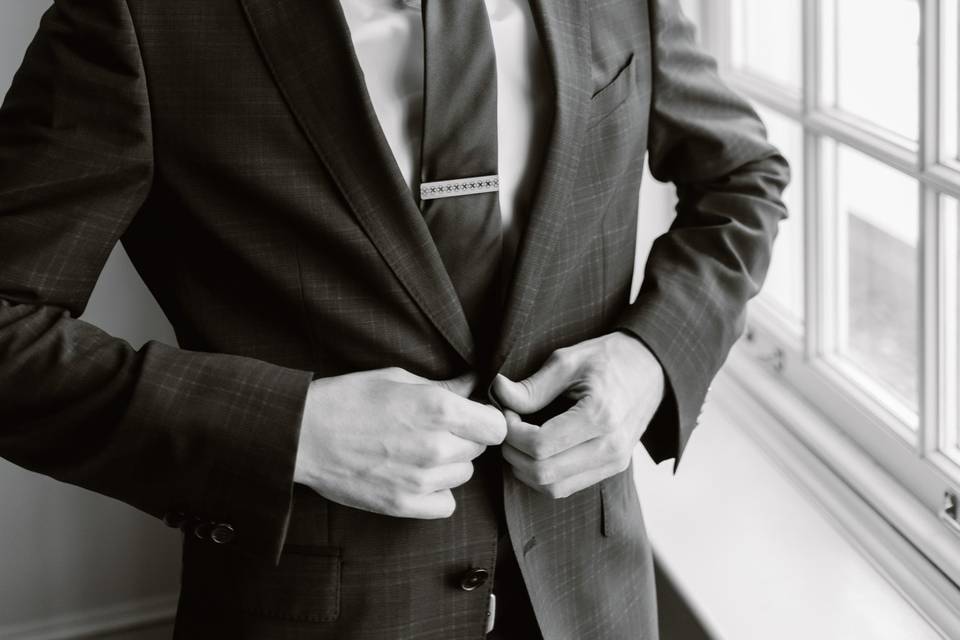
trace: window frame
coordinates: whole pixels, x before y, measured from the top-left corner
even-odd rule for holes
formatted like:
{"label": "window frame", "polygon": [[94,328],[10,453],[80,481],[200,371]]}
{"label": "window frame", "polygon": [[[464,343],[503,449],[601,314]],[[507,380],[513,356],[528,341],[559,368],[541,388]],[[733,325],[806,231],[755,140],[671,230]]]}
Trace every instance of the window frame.
{"label": "window frame", "polygon": [[[957,417],[958,372],[956,303],[959,266],[946,261],[960,242],[955,236],[960,223],[945,218],[941,198],[950,197],[960,201],[960,165],[942,157],[939,141],[941,126],[940,13],[944,0],[919,0],[920,18],[919,65],[919,129],[917,142],[907,141],[855,117],[822,104],[823,51],[822,10],[827,0],[799,0],[802,5],[802,72],[801,95],[732,67],[732,0],[697,0],[704,47],[717,58],[720,71],[728,85],[753,101],[801,125],[804,139],[803,183],[804,219],[804,319],[800,328],[786,321],[776,307],[761,297],[752,303],[747,338],[737,348],[820,411],[844,438],[874,461],[933,517],[920,524],[902,506],[902,501],[889,499],[869,486],[870,480],[849,470],[797,421],[784,420],[816,455],[835,462],[830,469],[860,491],[866,500],[956,584],[960,586],[960,530],[947,524],[943,508],[946,490],[960,496],[960,453],[943,450],[948,442],[959,440]],[[917,181],[919,202],[918,289],[919,390],[916,431],[911,431],[903,415],[852,381],[850,373],[836,364],[830,351],[831,302],[836,286],[828,276],[830,238],[824,220],[822,148],[826,140],[833,140],[893,168]],[[954,234],[948,243],[945,232]]]}

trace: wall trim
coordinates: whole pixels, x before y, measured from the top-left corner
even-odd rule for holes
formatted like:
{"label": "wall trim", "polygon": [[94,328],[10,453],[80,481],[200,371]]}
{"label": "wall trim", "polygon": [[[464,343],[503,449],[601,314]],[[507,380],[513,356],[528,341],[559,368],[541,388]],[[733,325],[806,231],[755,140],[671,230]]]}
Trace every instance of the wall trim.
{"label": "wall trim", "polygon": [[114,633],[173,622],[176,612],[177,594],[168,594],[64,615],[9,625],[0,625],[0,638],[7,640],[75,640],[98,637]]}

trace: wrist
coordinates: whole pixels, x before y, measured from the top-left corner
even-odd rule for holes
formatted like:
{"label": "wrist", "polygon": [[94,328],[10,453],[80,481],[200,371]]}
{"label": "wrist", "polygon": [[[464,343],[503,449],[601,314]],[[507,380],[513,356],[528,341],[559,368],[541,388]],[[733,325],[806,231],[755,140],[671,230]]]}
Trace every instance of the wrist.
{"label": "wrist", "polygon": [[608,335],[617,341],[616,348],[626,354],[627,360],[634,364],[643,374],[643,376],[653,384],[654,392],[659,402],[663,401],[667,394],[666,372],[660,361],[643,340],[631,332],[621,329]]}
{"label": "wrist", "polygon": [[309,444],[308,438],[311,434],[311,422],[314,412],[313,408],[316,404],[317,386],[317,381],[313,381],[307,388],[303,411],[299,427],[298,439],[293,478],[294,484],[308,484],[308,476],[307,467]]}

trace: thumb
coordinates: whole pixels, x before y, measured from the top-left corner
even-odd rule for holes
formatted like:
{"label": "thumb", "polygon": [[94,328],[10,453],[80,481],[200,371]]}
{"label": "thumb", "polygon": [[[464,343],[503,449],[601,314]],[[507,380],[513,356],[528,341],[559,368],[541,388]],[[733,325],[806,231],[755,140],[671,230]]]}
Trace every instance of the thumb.
{"label": "thumb", "polygon": [[532,414],[544,408],[569,388],[571,382],[569,377],[559,365],[555,359],[550,359],[542,368],[528,378],[519,382],[512,381],[502,375],[498,374],[494,382],[494,392],[504,406],[522,415]]}
{"label": "thumb", "polygon": [[476,386],[477,381],[476,374],[471,371],[454,378],[440,381],[435,381],[436,384],[449,391],[464,398],[468,398],[473,392]]}

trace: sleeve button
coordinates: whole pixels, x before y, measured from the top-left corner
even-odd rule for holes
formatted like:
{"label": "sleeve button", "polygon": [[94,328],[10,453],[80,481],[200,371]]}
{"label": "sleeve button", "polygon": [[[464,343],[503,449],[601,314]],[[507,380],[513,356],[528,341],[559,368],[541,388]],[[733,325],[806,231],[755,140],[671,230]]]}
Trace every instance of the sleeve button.
{"label": "sleeve button", "polygon": [[165,525],[171,528],[180,528],[185,523],[188,518],[186,514],[180,511],[169,511],[163,515],[163,521]]}
{"label": "sleeve button", "polygon": [[193,527],[193,533],[196,538],[203,540],[208,540],[212,529],[216,526],[214,522],[204,521],[200,521]]}
{"label": "sleeve button", "polygon": [[230,524],[222,523],[215,526],[210,533],[210,539],[216,544],[228,544],[235,538],[235,530]]}

